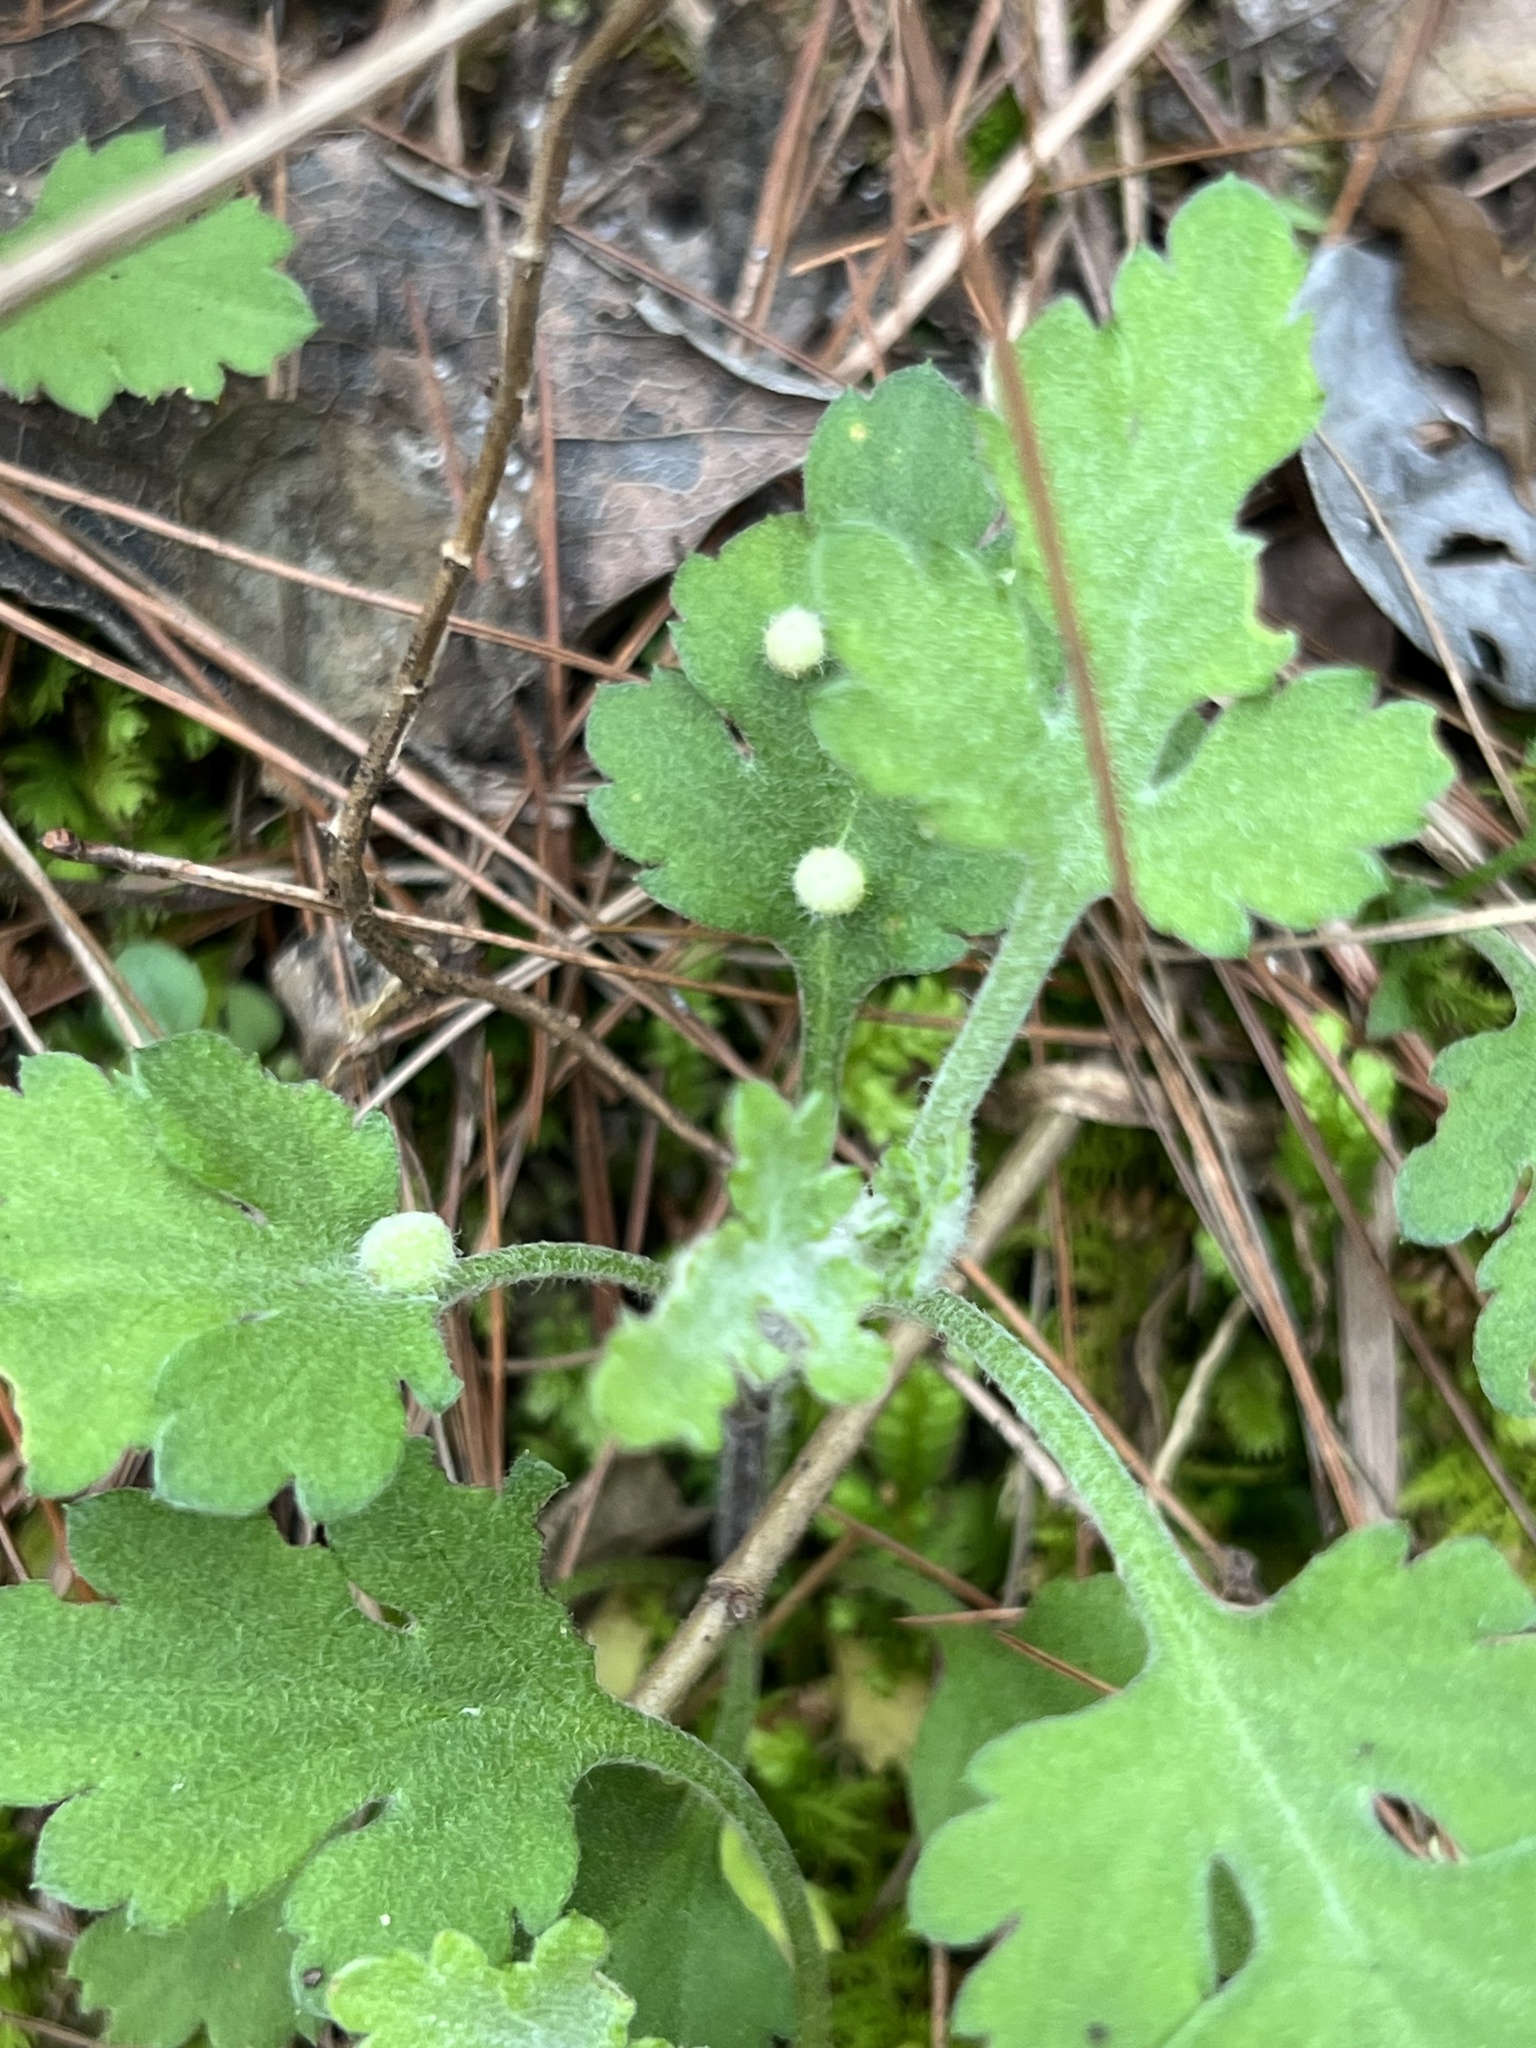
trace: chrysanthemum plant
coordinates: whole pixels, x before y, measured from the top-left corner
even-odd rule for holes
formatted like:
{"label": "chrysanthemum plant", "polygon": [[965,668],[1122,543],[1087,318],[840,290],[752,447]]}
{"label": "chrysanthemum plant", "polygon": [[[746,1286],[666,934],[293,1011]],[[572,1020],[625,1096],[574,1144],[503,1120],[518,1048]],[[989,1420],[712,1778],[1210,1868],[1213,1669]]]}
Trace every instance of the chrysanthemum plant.
{"label": "chrysanthemum plant", "polygon": [[[808,454],[804,514],[768,519],[677,576],[676,668],[600,691],[588,728],[596,824],[660,903],[702,925],[776,944],[797,976],[803,1028],[792,1089],[748,1082],[729,1104],[731,1215],[668,1268],[587,1245],[527,1245],[464,1258],[434,1218],[400,1214],[393,1134],[315,1086],[283,1086],[217,1038],[169,1039],[106,1074],[63,1054],[23,1061],[20,1092],[0,1097],[0,1349],[38,1493],[93,1495],[68,1511],[76,1598],[35,1583],[0,1592],[0,1801],[55,1809],[38,1838],[36,1883],[91,1915],[73,1967],[124,2038],[257,2048],[332,2018],[388,2048],[627,2042],[632,2022],[700,2048],[829,2041],[825,1975],[807,1895],[782,1837],[745,1778],[704,1743],[599,1691],[590,1654],[541,1582],[536,1515],[561,1477],[523,1458],[500,1494],[451,1485],[408,1432],[401,1390],[440,1412],[459,1391],[437,1328],[444,1311],[488,1288],[558,1276],[615,1282],[632,1296],[593,1376],[598,1417],[619,1443],[716,1449],[740,1393],[802,1382],[827,1405],[875,1400],[892,1370],[883,1327],[915,1320],[1005,1392],[1109,1545],[1144,1657],[1120,1691],[995,1733],[923,1849],[907,1902],[914,1928],[951,1948],[993,1943],[966,1975],[954,2026],[1003,2047],[1530,2048],[1536,2016],[1536,1788],[1519,1761],[1536,1709],[1532,1595],[1492,1546],[1458,1540],[1413,1561],[1391,1523],[1346,1535],[1265,1605],[1234,1608],[1211,1591],[1100,1431],[1047,1369],[995,1321],[936,1285],[967,1232],[973,1118],[1080,919],[1118,880],[1030,495],[1004,418],[919,368],[831,406]],[[1063,300],[1018,342],[1138,918],[1211,957],[1353,913],[1383,885],[1382,849],[1412,836],[1452,772],[1418,703],[1382,705],[1362,672],[1293,668],[1294,644],[1255,616],[1255,544],[1235,527],[1244,495],[1311,432],[1320,410],[1304,322],[1291,312],[1303,264],[1279,209],[1232,180],[1203,191],[1173,220],[1166,252],[1127,260],[1104,328]],[[857,1005],[881,981],[943,969],[972,953],[986,970],[910,1132],[865,1175],[835,1160],[839,1079]],[[1528,1117],[1487,1164],[1487,1096],[1536,1095],[1525,1011],[1507,1035],[1455,1065],[1447,1130],[1406,1182],[1406,1224],[1438,1240],[1502,1222],[1533,1152]],[[709,1800],[740,1829],[772,1888],[793,1962],[793,2018],[774,1950],[712,1869],[683,1868],[673,1786]],[[1525,1211],[1491,1258],[1490,1394],[1528,1408],[1536,1331],[1516,1268]],[[604,1826],[588,1773],[619,1762],[651,1774],[662,1804]],[[626,1888],[672,1918],[649,1943],[593,1922]],[[286,1485],[319,1536],[294,1548],[261,1509]],[[1427,1818],[1417,1856],[1380,1823],[1383,1799]],[[149,1488],[101,1490],[131,1450],[152,1453]]]}

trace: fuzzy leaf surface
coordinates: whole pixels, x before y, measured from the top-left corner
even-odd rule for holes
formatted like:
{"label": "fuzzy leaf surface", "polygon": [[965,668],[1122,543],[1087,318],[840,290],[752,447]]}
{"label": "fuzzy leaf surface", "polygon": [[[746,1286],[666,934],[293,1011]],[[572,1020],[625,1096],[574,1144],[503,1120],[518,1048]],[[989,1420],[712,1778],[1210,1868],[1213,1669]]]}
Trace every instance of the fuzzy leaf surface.
{"label": "fuzzy leaf surface", "polygon": [[635,2026],[681,2043],[708,2043],[710,2048],[769,2048],[774,2039],[793,2035],[794,2015],[789,1968],[769,1933],[736,1894],[722,1871],[720,1814],[696,1795],[631,1766],[611,1766],[594,1771],[578,1790],[576,1809],[582,1859],[572,1907],[598,1921],[609,1937],[611,1971],[635,2000]]}
{"label": "fuzzy leaf surface", "polygon": [[[204,401],[221,397],[226,367],[250,376],[264,376],[280,356],[300,345],[318,326],[300,287],[275,267],[292,247],[292,233],[249,199],[237,199],[109,260],[0,324],[0,386],[26,400],[41,392],[61,406],[95,420],[119,391],[153,399],[181,389]],[[0,261],[17,254],[34,238],[160,168],[166,160],[162,133],[143,131],[116,136],[95,153],[84,140],[71,145],[50,168],[29,221],[0,239]]]}
{"label": "fuzzy leaf surface", "polygon": [[[454,1931],[439,1932],[427,1957],[403,1952],[353,1962],[337,1977],[330,1994],[332,2014],[348,2031],[365,2037],[366,2048],[629,2048],[633,2001],[597,1969],[607,1950],[602,1928],[574,1913],[542,1933],[529,1960],[496,1969],[473,1940]],[[636,2042],[633,2048],[666,2048],[662,2042]]]}
{"label": "fuzzy leaf surface", "polygon": [[[1224,1609],[1189,1578],[1182,1611],[1149,1623],[1148,1666],[1121,1694],[1061,1719],[1032,1722],[990,1743],[971,1764],[970,1784],[988,1803],[947,1823],[928,1843],[913,1883],[913,1922],[933,1939],[963,1945],[1018,1921],[965,1983],[955,2027],[1007,2048],[1079,2048],[1084,2041],[1231,2048],[1305,2048],[1346,2040],[1354,2048],[1515,2048],[1529,2038],[1532,1991],[1528,1922],[1536,1894],[1536,1794],[1508,1764],[1536,1706],[1536,1640],[1531,1596],[1488,1544],[1450,1543],[1407,1566],[1405,1531],[1385,1524],[1347,1537],[1261,1609]],[[1418,1861],[1396,1845],[1372,1816],[1377,1792],[1413,1800],[1453,1837],[1465,1861]],[[1212,1896],[1231,1872],[1256,1930],[1252,1955],[1218,1989],[1219,1915]]]}
{"label": "fuzzy leaf surface", "polygon": [[[1097,329],[1076,299],[1061,299],[1018,342],[1099,702],[1138,896],[1151,922],[1214,954],[1244,951],[1253,914],[1296,927],[1347,914],[1383,882],[1376,848],[1410,835],[1451,774],[1424,707],[1400,704],[1372,711],[1372,683],[1361,672],[1318,670],[1279,690],[1273,679],[1294,645],[1256,620],[1255,541],[1236,532],[1236,515],[1250,487],[1305,439],[1321,410],[1304,324],[1289,315],[1303,267],[1281,210],[1255,188],[1230,179],[1200,192],[1173,220],[1168,259],[1140,250],[1120,269],[1112,324]],[[914,799],[930,825],[953,845],[1013,852],[1088,903],[1110,887],[1109,864],[1073,698],[1066,686],[1027,496],[1003,422],[984,415],[978,427],[1014,526],[1013,562],[970,546],[919,544],[890,517],[859,516],[819,530],[812,564],[817,603],[842,669],[817,687],[813,723],[825,747],[879,795]],[[1202,706],[1227,706],[1205,723]]]}
{"label": "fuzzy leaf surface", "polygon": [[[534,1930],[557,1917],[576,1874],[572,1789],[594,1762],[625,1749],[626,1731],[651,1725],[596,1687],[591,1652],[541,1583],[537,1514],[559,1477],[535,1460],[520,1460],[503,1495],[447,1485],[417,1440],[388,1491],[359,1516],[330,1526],[328,1547],[289,1548],[269,1519],[194,1519],[130,1490],[95,1498],[70,1511],[71,1556],[102,1601],[67,1604],[37,1583],[0,1593],[0,1670],[6,1674],[7,1713],[0,1723],[0,1801],[24,1805],[61,1803],[39,1841],[36,1881],[56,1896],[96,1910],[127,1903],[147,1926],[177,1926],[225,1894],[239,1906],[293,1877],[285,1921],[301,1938],[296,1967],[325,1969],[399,1945],[425,1952],[439,1929],[460,1927],[497,1958],[506,1956],[513,1910]],[[366,1618],[350,1588],[409,1620],[396,1628]]]}
{"label": "fuzzy leaf surface", "polygon": [[[809,527],[801,517],[767,519],[726,546],[715,561],[693,558],[674,583],[682,673],[659,671],[649,684],[601,688],[588,725],[588,751],[610,782],[589,799],[594,820],[613,846],[646,865],[640,880],[660,902],[701,923],[772,940],[793,963],[810,1009],[839,1036],[860,997],[883,978],[947,966],[963,952],[962,935],[993,931],[1004,921],[1018,886],[1017,862],[936,845],[910,805],[874,799],[821,751],[809,720],[809,682],[776,673],[764,656],[763,631],[775,613],[810,604]],[[796,867],[809,849],[839,846],[858,860],[867,880],[862,902],[848,915],[816,917],[803,908],[793,889]]]}
{"label": "fuzzy leaf surface", "polygon": [[163,1931],[132,1925],[121,1910],[94,1922],[73,1946],[69,1972],[79,1983],[82,2008],[108,2010],[105,2040],[141,2048],[179,2048],[201,2030],[212,2048],[283,2048],[304,2025],[293,2001],[290,1972],[296,1941],[281,1925],[284,1896],[280,1890],[233,1910],[221,1898],[184,1926]]}
{"label": "fuzzy leaf surface", "polygon": [[1497,1406],[1515,1415],[1536,1415],[1536,1215],[1529,1200],[1509,1219],[1523,1179],[1536,1162],[1536,965],[1506,936],[1489,933],[1479,943],[1516,997],[1516,1015],[1506,1028],[1458,1040],[1439,1054],[1431,1074],[1449,1099],[1433,1139],[1410,1154],[1399,1173],[1394,1194],[1403,1235],[1418,1243],[1444,1244],[1507,1227],[1481,1260],[1476,1278],[1489,1297],[1475,1327],[1474,1358],[1485,1392]]}
{"label": "fuzzy leaf surface", "polygon": [[929,364],[896,372],[865,394],[847,393],[829,408],[807,452],[804,477],[805,503],[814,527],[866,522],[899,534],[916,544],[971,548],[980,544],[1002,508],[996,485],[980,454],[978,412]]}
{"label": "fuzzy leaf surface", "polygon": [[889,1352],[882,1338],[860,1326],[860,1316],[882,1295],[883,1281],[832,1234],[860,1196],[861,1177],[854,1168],[828,1167],[836,1109],[818,1094],[795,1108],[765,1082],[740,1085],[732,1097],[727,1123],[738,1161],[727,1181],[735,1213],[721,1228],[687,1247],[674,1264],[666,1290],[649,1317],[624,1316],[610,1338],[593,1383],[593,1405],[603,1427],[622,1442],[636,1447],[675,1439],[709,1452],[721,1444],[721,1416],[736,1398],[738,1380],[765,1387],[797,1371],[823,1400],[854,1403],[879,1393],[889,1370]]}
{"label": "fuzzy leaf surface", "polygon": [[196,1032],[138,1051],[114,1076],[68,1054],[47,1054],[21,1061],[21,1094],[0,1094],[0,1370],[15,1388],[35,1492],[65,1495],[103,1477],[127,1449],[154,1447],[157,1492],[175,1503],[220,1512],[250,1512],[292,1478],[307,1514],[321,1520],[360,1508],[389,1481],[406,1434],[397,1384],[404,1379],[426,1407],[442,1409],[459,1390],[436,1328],[437,1299],[381,1292],[356,1269],[357,1245],[371,1224],[396,1210],[400,1180],[392,1130],[378,1115],[354,1129],[347,1104],[315,1084],[280,1084],[222,1037]]}

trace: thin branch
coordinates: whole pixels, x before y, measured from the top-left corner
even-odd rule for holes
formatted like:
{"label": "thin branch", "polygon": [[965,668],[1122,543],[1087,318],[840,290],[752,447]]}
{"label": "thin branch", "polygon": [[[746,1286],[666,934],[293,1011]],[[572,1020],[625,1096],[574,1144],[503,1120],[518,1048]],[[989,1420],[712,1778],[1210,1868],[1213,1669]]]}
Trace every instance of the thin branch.
{"label": "thin branch", "polygon": [[[16,463],[0,460],[0,480],[44,498],[103,515],[181,545],[292,584],[397,615],[417,617],[423,608],[419,602],[292,563],[187,526],[125,501],[72,485]],[[645,680],[625,667],[584,651],[456,613],[447,622],[450,633],[512,648],[613,681],[638,682]]]}
{"label": "thin branch", "polygon": [[[465,996],[472,1005],[483,1003],[543,1030],[590,1062],[619,1089],[661,1120],[681,1141],[719,1165],[730,1162],[727,1149],[680,1112],[572,1016],[529,995],[507,981],[456,973],[422,962],[421,982],[438,994]],[[232,715],[204,705],[0,600],[0,625],[11,625],[36,642],[79,662],[81,666],[203,724],[297,779],[342,801],[346,793],[342,785],[257,734]],[[464,879],[493,902],[528,920],[534,913],[492,885],[472,867],[382,807],[375,808],[374,820],[406,845]],[[455,1023],[453,1035],[472,1027],[479,1017],[467,1009]],[[689,1031],[691,1012],[677,1017],[678,1029]],[[92,945],[88,932],[81,943]]]}
{"label": "thin branch", "polygon": [[993,1281],[976,1259],[968,1256],[956,1262],[963,1276],[1048,1368],[1095,1423],[1135,1479],[1146,1489],[1162,1512],[1191,1538],[1223,1576],[1228,1572],[1231,1560],[1225,1548],[1208,1532],[1188,1507],[1159,1480],[1112,1416],[1105,1410],[1072,1367],[1048,1342],[1024,1311]]}
{"label": "thin branch", "polygon": [[973,215],[977,231],[965,246],[961,262],[965,279],[980,312],[1010,434],[1021,469],[1090,768],[1125,943],[1137,953],[1140,949],[1141,931],[1111,754],[1066,561],[1064,544],[1031,405],[1014,345],[1008,339],[1007,321],[993,261]]}
{"label": "thin branch", "polygon": [[[618,0],[570,66],[553,82],[519,239],[514,247],[501,377],[490,421],[453,533],[444,543],[438,573],[350,788],[337,825],[328,885],[360,943],[409,988],[485,1001],[571,1047],[676,1132],[680,1113],[571,1016],[499,980],[449,969],[398,937],[375,909],[364,863],[370,821],[382,789],[394,770],[431,681],[456,598],[477,556],[533,379],[538,311],[554,216],[569,162],[574,115],[588,85],[658,12],[662,0]],[[726,1149],[683,1118],[691,1133],[688,1142],[721,1163],[728,1157]]]}
{"label": "thin branch", "polygon": [[1229,1304],[1204,1351],[1197,1360],[1190,1379],[1179,1402],[1166,1437],[1158,1451],[1151,1471],[1160,1485],[1169,1483],[1201,1420],[1211,1385],[1233,1348],[1251,1312],[1244,1296],[1239,1293]]}
{"label": "thin branch", "polygon": [[145,1046],[160,1031],[74,910],[65,900],[8,819],[0,811],[0,852],[40,901],[59,938],[102,1003],[124,1041],[131,1049]]}
{"label": "thin branch", "polygon": [[[1030,143],[1010,152],[975,197],[974,235],[985,238],[1020,203],[1043,167],[1056,159],[1067,142],[1081,131],[1109,101],[1118,85],[1142,63],[1184,10],[1189,0],[1144,0],[1124,29],[1110,40],[1080,76],[1068,98],[1041,123]],[[842,359],[836,374],[850,380],[871,369],[880,352],[899,340],[939,293],[956,278],[965,258],[968,228],[954,224],[942,231],[932,248],[912,270],[894,305],[874,323],[869,337],[856,343]]]}
{"label": "thin branch", "polygon": [[1379,161],[1381,137],[1390,129],[1413,75],[1435,39],[1445,12],[1445,0],[1424,0],[1416,16],[1410,12],[1402,20],[1370,114],[1370,130],[1353,159],[1323,234],[1323,246],[1334,246],[1346,236]]}

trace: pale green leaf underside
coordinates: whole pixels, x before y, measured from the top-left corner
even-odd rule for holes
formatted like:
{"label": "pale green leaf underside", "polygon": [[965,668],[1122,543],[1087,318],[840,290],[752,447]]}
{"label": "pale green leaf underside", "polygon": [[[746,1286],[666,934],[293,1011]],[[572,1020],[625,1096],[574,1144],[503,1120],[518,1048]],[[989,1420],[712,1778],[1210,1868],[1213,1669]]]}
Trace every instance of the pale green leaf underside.
{"label": "pale green leaf underside", "polygon": [[882,1277],[827,1239],[857,1200],[862,1180],[855,1169],[826,1167],[834,1128],[832,1107],[818,1095],[795,1109],[765,1082],[749,1082],[734,1091],[728,1120],[737,1163],[728,1180],[735,1214],[719,1229],[686,1248],[676,1261],[663,1296],[647,1318],[625,1315],[610,1337],[593,1383],[593,1406],[607,1432],[633,1446],[676,1440],[707,1452],[720,1448],[722,1414],[736,1399],[738,1382],[768,1386],[797,1371],[824,1401],[849,1402],[872,1398],[884,1386],[890,1359],[884,1340],[859,1325],[861,1316],[883,1293]]}
{"label": "pale green leaf underside", "polygon": [[[337,1977],[330,1994],[332,2014],[343,2027],[365,2037],[365,2048],[629,2048],[633,2002],[598,1970],[607,1950],[602,1928],[572,1913],[541,1935],[529,1960],[496,1969],[470,1938],[449,1930],[438,1934],[427,1957],[402,1952],[352,1963]],[[662,2042],[635,2043],[633,2048],[666,2048]]]}
{"label": "pale green leaf underside", "polygon": [[[659,671],[648,686],[621,685],[600,689],[588,728],[588,751],[610,782],[589,800],[598,827],[617,848],[647,865],[640,879],[658,900],[703,924],[771,939],[793,963],[812,1011],[838,1039],[860,996],[894,974],[940,968],[960,957],[964,935],[990,932],[1003,923],[1017,886],[1017,864],[935,845],[922,831],[914,809],[869,796],[822,752],[809,726],[809,681],[776,674],[763,655],[763,629],[777,612],[810,602],[808,527],[802,518],[768,519],[729,544],[715,561],[692,558],[675,581],[681,673]],[[867,878],[864,899],[849,915],[816,918],[797,901],[792,881],[803,854],[826,845],[840,847],[858,859]]]}
{"label": "pale green leaf underside", "polygon": [[[94,420],[119,391],[150,399],[183,389],[197,399],[216,400],[223,390],[225,367],[256,377],[313,333],[317,323],[298,284],[274,268],[293,244],[289,230],[248,199],[237,199],[107,262],[0,324],[0,386],[25,400],[41,392],[62,406]],[[159,130],[120,135],[93,153],[85,141],[71,145],[50,169],[30,220],[0,239],[0,261],[19,252],[33,237],[161,167],[165,159]]]}
{"label": "pale green leaf underside", "polygon": [[[0,1803],[59,1806],[40,1838],[36,1881],[54,1895],[95,1910],[127,1903],[142,1923],[174,1927],[227,1893],[238,1906],[293,1878],[285,1920],[301,1938],[297,1967],[325,1969],[400,1945],[424,1951],[445,1925],[465,1930],[497,1959],[506,1956],[513,1910],[534,1930],[555,1919],[576,1875],[572,1789],[595,1761],[626,1752],[626,1731],[651,1726],[596,1687],[590,1650],[542,1584],[536,1514],[558,1480],[548,1466],[521,1460],[502,1494],[448,1486],[416,1441],[390,1489],[359,1517],[331,1526],[329,1547],[288,1548],[270,1520],[195,1519],[130,1490],[93,1499],[70,1511],[71,1557],[103,1601],[69,1605],[38,1584],[0,1592],[0,1669],[6,1673],[6,1712],[0,1719]],[[389,1627],[363,1615],[352,1586],[410,1624]]]}
{"label": "pale green leaf underside", "polygon": [[[1468,1037],[1447,1047],[1436,1060],[1431,1076],[1449,1097],[1434,1138],[1407,1157],[1396,1183],[1397,1214],[1405,1237],[1419,1243],[1446,1245],[1475,1232],[1493,1232],[1506,1223],[1524,1178],[1536,1164],[1536,964],[1506,935],[1490,933],[1480,943],[1516,996],[1516,1018],[1506,1029]],[[1484,1389],[1496,1405],[1513,1414],[1536,1415],[1536,1214],[1528,1200],[1482,1260],[1476,1277],[1489,1298],[1476,1325],[1474,1357]]]}
{"label": "pale green leaf underside", "polygon": [[0,1094],[0,1370],[15,1388],[35,1492],[70,1494],[103,1477],[127,1449],[153,1446],[157,1492],[176,1503],[231,1513],[256,1509],[292,1477],[306,1511],[318,1520],[359,1508],[387,1482],[405,1436],[400,1380],[429,1408],[445,1407],[459,1390],[436,1329],[437,1299],[381,1293],[356,1270],[356,1247],[370,1224],[396,1209],[399,1187],[394,1135],[379,1115],[354,1130],[348,1105],[316,1085],[281,1085],[219,1035],[189,1033],[133,1054],[127,1072],[109,1076],[73,1056],[53,1053],[21,1062],[22,1095]]}
{"label": "pale green leaf underside", "polygon": [[572,1906],[601,1923],[609,1938],[611,1972],[635,2000],[635,2027],[680,2043],[708,2044],[708,2048],[769,2048],[775,2037],[791,2038],[795,2027],[790,1972],[775,1942],[728,1882],[721,1867],[721,1816],[707,1801],[644,1770],[614,1765],[593,1772],[577,1792],[576,1811],[582,1859]]}
{"label": "pale green leaf underside", "polygon": [[[1262,1608],[1227,1608],[1201,1588],[1093,1429],[1040,1365],[964,1305],[935,1302],[923,1317],[956,1332],[1042,1432],[1110,1537],[1150,1643],[1146,1669],[1120,1693],[1063,1718],[1033,1722],[988,1744],[971,1765],[970,1784],[988,1803],[943,1825],[925,1847],[910,1894],[913,1923],[933,1940],[964,1946],[1002,1932],[996,1948],[965,1980],[954,2027],[1005,2048],[1166,2048],[1317,2048],[1324,2043],[1360,2048],[1521,2048],[1528,2043],[1536,1982],[1529,1931],[1536,1906],[1536,1788],[1518,1763],[1536,1704],[1536,1606],[1501,1556],[1482,1541],[1454,1541],[1406,1565],[1406,1532],[1388,1524],[1347,1536]],[[1413,1801],[1459,1846],[1461,1861],[1418,1860],[1396,1845],[1373,1815],[1378,1793]],[[1231,1873],[1253,1924],[1252,1952],[1228,1983],[1219,1984],[1213,1893]]]}
{"label": "pale green leaf underside", "polygon": [[[1289,317],[1303,267],[1280,210],[1255,188],[1230,180],[1201,192],[1173,220],[1167,260],[1143,250],[1128,260],[1117,279],[1114,322],[1100,330],[1071,298],[1050,309],[1019,342],[1110,753],[1138,894],[1152,922],[1215,954],[1245,950],[1251,913],[1297,926],[1348,913],[1381,882],[1375,848],[1409,835],[1450,774],[1423,706],[1371,711],[1369,680],[1352,672],[1321,672],[1275,694],[1272,681],[1293,645],[1256,621],[1255,542],[1236,532],[1236,515],[1250,486],[1305,439],[1320,410],[1305,324]],[[1033,872],[1069,881],[1087,903],[1110,886],[1109,866],[1073,699],[1064,681],[1026,496],[1002,422],[983,415],[978,429],[1015,527],[1014,563],[964,547],[923,545],[869,508],[817,535],[813,586],[842,670],[816,691],[814,726],[827,750],[881,795],[909,798],[951,844],[1019,852]],[[1242,698],[1207,726],[1193,721],[1200,706]]]}
{"label": "pale green leaf underside", "polygon": [[281,1926],[284,1895],[279,1891],[233,1911],[220,1899],[183,1927],[162,1931],[132,1925],[121,1910],[94,1922],[73,1946],[69,1973],[79,1982],[81,2008],[108,2010],[105,2040],[138,2048],[180,2048],[201,2030],[212,2048],[282,2048],[301,2028],[289,1981],[296,1942]]}

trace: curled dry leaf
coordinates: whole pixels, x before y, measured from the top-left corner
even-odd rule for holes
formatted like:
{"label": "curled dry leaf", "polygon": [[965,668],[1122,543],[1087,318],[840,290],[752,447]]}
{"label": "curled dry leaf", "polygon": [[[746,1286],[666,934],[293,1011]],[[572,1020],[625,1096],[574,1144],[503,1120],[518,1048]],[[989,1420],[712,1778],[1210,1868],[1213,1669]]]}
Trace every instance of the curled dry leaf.
{"label": "curled dry leaf", "polygon": [[1328,451],[1337,449],[1368,493],[1463,670],[1515,706],[1536,703],[1536,518],[1517,502],[1504,460],[1469,431],[1470,409],[1445,373],[1418,367],[1408,353],[1397,314],[1398,263],[1383,250],[1339,246],[1316,257],[1297,304],[1313,317],[1312,357],[1327,400],[1320,436],[1309,440],[1302,454],[1317,504],[1332,539],[1366,593],[1410,640],[1433,654],[1433,640],[1419,603],[1358,489]]}
{"label": "curled dry leaf", "polygon": [[1426,180],[1387,180],[1374,187],[1367,202],[1367,219],[1400,237],[1403,255],[1399,305],[1409,350],[1421,364],[1468,370],[1476,377],[1482,398],[1486,438],[1508,461],[1519,499],[1530,510],[1536,479],[1536,281],[1525,267],[1509,259],[1481,207],[1453,188]]}

